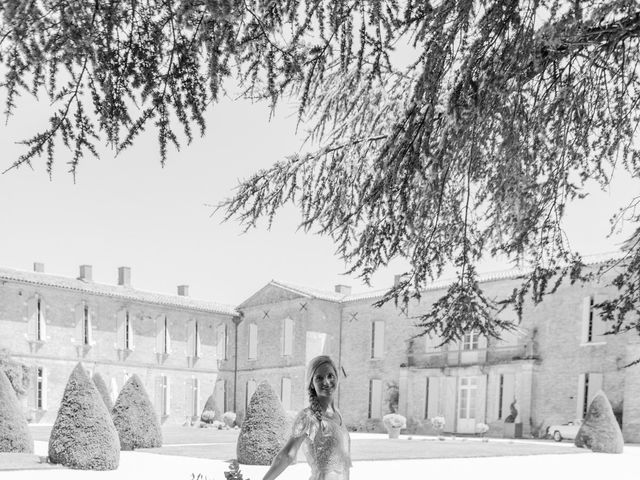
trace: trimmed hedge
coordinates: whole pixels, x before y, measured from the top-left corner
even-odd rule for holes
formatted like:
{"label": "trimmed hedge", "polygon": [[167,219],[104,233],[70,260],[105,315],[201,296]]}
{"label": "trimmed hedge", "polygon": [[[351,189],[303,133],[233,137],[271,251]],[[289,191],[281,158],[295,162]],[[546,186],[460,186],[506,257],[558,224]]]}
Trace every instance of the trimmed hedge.
{"label": "trimmed hedge", "polygon": [[0,349],[0,372],[4,372],[16,394],[18,398],[22,398],[27,394],[30,384],[30,377],[31,369],[25,365],[14,360],[10,356],[7,349]]}
{"label": "trimmed hedge", "polygon": [[160,424],[143,384],[137,375],[133,373],[120,392],[112,411],[113,420],[119,435],[122,450],[133,450],[137,448],[150,448],[162,446],[162,434]]}
{"label": "trimmed hedge", "polygon": [[239,463],[251,465],[270,465],[273,459],[285,444],[289,436],[290,424],[280,401],[267,381],[263,381],[258,386],[250,401],[237,442],[237,456]]}
{"label": "trimmed hedge", "polygon": [[5,373],[0,369],[0,452],[7,453],[33,453],[34,444],[28,428],[27,422],[13,387]]}
{"label": "trimmed hedge", "polygon": [[102,376],[97,372],[92,375],[92,380],[101,396],[106,406],[108,411],[111,412],[114,406],[107,386]]}
{"label": "trimmed hedge", "polygon": [[120,453],[120,445],[117,433],[108,410],[103,401],[100,394],[80,362],[72,372],[67,383],[56,419],[51,432],[49,442],[49,459],[51,463],[57,463],[71,468],[87,470],[113,470],[118,468]]}

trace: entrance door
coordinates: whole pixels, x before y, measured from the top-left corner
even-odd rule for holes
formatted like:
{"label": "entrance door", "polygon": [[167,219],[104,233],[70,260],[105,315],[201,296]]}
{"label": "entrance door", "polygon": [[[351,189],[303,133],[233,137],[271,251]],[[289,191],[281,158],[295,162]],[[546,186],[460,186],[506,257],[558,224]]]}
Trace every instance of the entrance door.
{"label": "entrance door", "polygon": [[478,386],[477,377],[461,377],[460,379],[458,395],[458,408],[457,431],[460,433],[475,433],[477,400],[477,392]]}

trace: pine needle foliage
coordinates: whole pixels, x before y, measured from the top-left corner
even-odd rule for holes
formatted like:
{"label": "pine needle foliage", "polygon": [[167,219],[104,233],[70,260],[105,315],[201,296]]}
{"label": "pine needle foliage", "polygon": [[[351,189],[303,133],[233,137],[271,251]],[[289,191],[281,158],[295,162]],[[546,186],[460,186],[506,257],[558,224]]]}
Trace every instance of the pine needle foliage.
{"label": "pine needle foliage", "polygon": [[267,381],[263,381],[257,387],[249,402],[245,418],[242,424],[240,433],[237,442],[237,462],[247,465],[270,465],[277,454],[284,447],[290,432],[290,426],[281,403],[272,388]]}
{"label": "pine needle foliage", "polygon": [[50,434],[48,449],[49,459],[51,463],[61,464],[70,468],[86,470],[114,470],[118,468],[120,455],[120,445],[117,433],[110,415],[97,389],[82,364],[78,363],[72,372],[65,388],[58,413]]}
{"label": "pine needle foliage", "polygon": [[112,410],[112,417],[119,436],[122,450],[133,450],[137,448],[153,448],[162,446],[162,433],[159,421],[146,391],[139,377],[134,373],[123,386]]}
{"label": "pine needle foliage", "polygon": [[[564,281],[585,280],[584,262],[568,243],[561,226],[567,203],[583,197],[587,181],[607,187],[615,170],[640,177],[640,153],[634,140],[639,117],[640,6],[633,0],[446,0],[434,1],[412,0],[137,0],[114,2],[79,0],[0,0],[0,57],[4,67],[5,113],[12,115],[22,94],[48,94],[53,108],[47,128],[25,140],[25,153],[12,164],[15,169],[43,155],[51,175],[57,150],[66,148],[71,154],[69,169],[73,175],[86,155],[95,155],[98,140],[120,151],[132,145],[143,129],[156,129],[161,163],[165,163],[169,148],[206,131],[205,110],[225,93],[224,85],[239,85],[243,96],[276,105],[284,98],[295,98],[315,152],[293,155],[241,182],[234,195],[220,204],[227,219],[237,219],[248,229],[264,218],[270,224],[282,206],[292,202],[302,213],[301,229],[332,237],[349,270],[368,282],[375,271],[401,256],[412,265],[406,279],[386,294],[382,301],[407,302],[452,264],[457,265],[457,287],[447,292],[440,306],[475,299],[473,323],[486,335],[495,335],[502,327],[489,312],[511,303],[520,314],[525,295],[538,301]],[[640,277],[640,243],[635,240],[621,266],[619,297],[602,308],[614,331],[640,328],[639,302],[626,288]],[[474,264],[495,255],[528,265],[521,284],[508,299],[487,299],[477,283]],[[439,316],[419,319],[426,331],[444,334],[445,340],[457,339],[465,332],[447,306]],[[639,224],[634,204],[624,207],[617,219]]]}
{"label": "pine needle foliage", "polygon": [[16,393],[7,376],[0,369],[0,452],[7,453],[33,453],[34,444],[28,426],[25,415],[19,402]]}

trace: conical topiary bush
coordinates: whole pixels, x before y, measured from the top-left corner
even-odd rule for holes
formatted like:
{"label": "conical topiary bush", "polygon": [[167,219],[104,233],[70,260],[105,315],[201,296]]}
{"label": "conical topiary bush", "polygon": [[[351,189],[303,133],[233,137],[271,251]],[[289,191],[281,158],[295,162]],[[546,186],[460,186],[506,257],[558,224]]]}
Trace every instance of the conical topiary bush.
{"label": "conical topiary bush", "polygon": [[590,404],[583,423],[580,428],[573,443],[578,447],[585,447],[590,449],[594,452],[609,453],[623,453],[624,445],[624,441],[622,433],[614,415],[610,402],[602,390],[599,390],[596,394]]}
{"label": "conical topiary bush", "polygon": [[119,394],[112,411],[113,420],[119,435],[122,450],[133,450],[137,448],[150,448],[162,446],[162,435],[159,421],[142,383],[137,375],[133,374],[125,384]]}
{"label": "conical topiary bush", "polygon": [[113,403],[107,386],[102,376],[97,372],[92,375],[92,380],[100,394],[109,412],[113,409]]}
{"label": "conical topiary bush", "polygon": [[19,402],[14,389],[4,372],[0,369],[0,452],[19,453],[33,453],[33,441],[29,431],[26,419]]}
{"label": "conical topiary bush", "polygon": [[222,413],[218,407],[217,407],[214,394],[213,394],[208,397],[206,401],[200,417],[201,421],[206,422],[210,422],[211,420],[202,416],[206,412],[214,412],[214,419],[220,420],[222,416]]}
{"label": "conical topiary bush", "polygon": [[237,442],[237,459],[241,464],[258,465],[270,465],[277,453],[282,449],[288,438],[289,431],[287,417],[280,401],[267,381],[263,381],[258,386],[249,403]]}
{"label": "conical topiary bush", "polygon": [[49,442],[49,458],[50,462],[64,465],[71,468],[87,470],[114,470],[119,466],[120,448],[118,436],[110,415],[97,389],[80,362],[72,372],[67,383],[56,419],[51,432]]}

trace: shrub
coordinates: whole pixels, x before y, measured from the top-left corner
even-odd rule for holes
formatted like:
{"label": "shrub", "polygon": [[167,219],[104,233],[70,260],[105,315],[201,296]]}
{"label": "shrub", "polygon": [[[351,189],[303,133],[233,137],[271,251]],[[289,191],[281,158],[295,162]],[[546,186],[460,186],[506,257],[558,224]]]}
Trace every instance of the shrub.
{"label": "shrub", "polygon": [[229,470],[224,472],[225,480],[251,480],[249,479],[244,479],[239,467],[238,461],[234,459],[230,462]]}
{"label": "shrub", "polygon": [[11,359],[7,350],[5,349],[0,349],[0,372],[4,372],[17,396],[20,398],[24,397],[28,391],[30,383],[30,368],[23,364]]}
{"label": "shrub", "polygon": [[233,411],[228,411],[223,414],[222,419],[225,424],[230,428],[234,426],[236,419],[236,415]]}
{"label": "shrub", "polygon": [[440,437],[444,429],[446,424],[445,417],[441,416],[437,416],[430,419],[431,424],[434,429],[437,433]]}
{"label": "shrub", "polygon": [[399,428],[403,429],[406,428],[406,418],[402,415],[394,413],[389,413],[391,414],[384,415],[382,419],[385,426],[388,430],[392,428]]}
{"label": "shrub", "polygon": [[120,453],[120,445],[115,427],[100,394],[84,369],[79,362],[72,372],[67,383],[56,419],[50,435],[48,450],[50,462],[64,465],[71,468],[87,470],[112,470],[118,468]]}
{"label": "shrub", "polygon": [[[215,419],[219,418],[221,415],[220,409],[217,407],[214,395],[212,393],[207,399],[201,414],[200,420],[207,423],[211,423]],[[204,419],[204,414],[209,412],[213,414],[213,418],[208,421]],[[210,417],[209,415],[206,416]]]}
{"label": "shrub", "polygon": [[288,438],[287,420],[285,412],[278,398],[268,382],[263,381],[258,386],[249,403],[237,442],[237,458],[240,463],[254,465],[270,465],[273,459],[285,444]]}
{"label": "shrub", "polygon": [[200,417],[201,422],[205,423],[206,424],[212,424],[215,420],[215,412],[211,410],[204,410],[201,415],[201,419]]}
{"label": "shrub", "polygon": [[133,450],[137,448],[150,448],[162,446],[162,435],[159,421],[142,383],[137,375],[133,374],[124,385],[117,399],[112,411],[113,420],[119,436],[122,450]]}
{"label": "shrub", "polygon": [[92,380],[101,396],[109,413],[113,408],[113,403],[107,386],[103,378],[100,374],[96,372],[92,375]]}
{"label": "shrub", "polygon": [[33,453],[33,442],[28,427],[27,422],[15,392],[9,380],[0,368],[0,452],[21,453]]}

